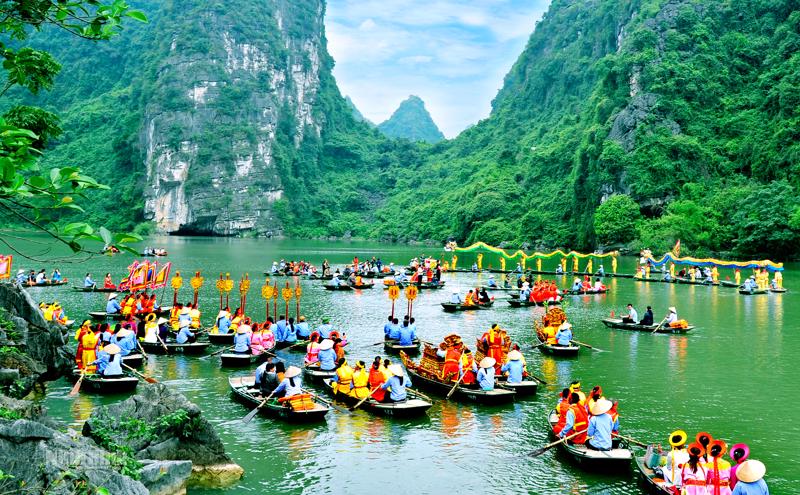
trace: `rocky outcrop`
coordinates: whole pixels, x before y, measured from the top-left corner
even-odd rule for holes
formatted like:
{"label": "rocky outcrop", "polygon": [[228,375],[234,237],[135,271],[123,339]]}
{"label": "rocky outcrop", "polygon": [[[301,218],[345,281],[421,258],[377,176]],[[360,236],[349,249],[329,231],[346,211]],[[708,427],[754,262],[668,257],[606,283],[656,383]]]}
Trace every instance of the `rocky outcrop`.
{"label": "rocky outcrop", "polygon": [[0,284],[0,307],[5,310],[4,323],[0,323],[0,345],[4,350],[0,355],[0,386],[5,392],[21,398],[31,391],[35,384],[44,380],[57,378],[72,367],[73,360],[66,348],[66,340],[67,330],[62,326],[45,321],[38,307],[25,290],[11,284]]}
{"label": "rocky outcrop", "polygon": [[[213,487],[227,486],[239,480],[243,474],[243,469],[232,461],[225,451],[224,446],[210,423],[203,417],[199,408],[180,394],[171,391],[163,384],[144,385],[139,388],[139,393],[122,402],[95,410],[84,426],[83,435],[103,441],[105,431],[114,431],[116,445],[132,451],[137,459],[151,459],[163,461],[192,461],[192,474],[189,480],[190,485]],[[147,434],[133,434],[145,428]]]}
{"label": "rocky outcrop", "polygon": [[187,26],[184,18],[197,6],[186,0],[177,0],[168,6],[156,35],[169,39],[152,58],[160,60],[145,110],[141,139],[146,168],[145,216],[155,222],[160,232],[199,234],[234,235],[246,232],[279,234],[281,230],[272,212],[272,204],[283,197],[288,170],[281,169],[279,146],[297,147],[307,136],[320,137],[322,126],[312,112],[320,84],[321,57],[325,56],[322,16],[324,3],[316,1],[311,9],[280,0],[261,2],[228,1],[225,9],[203,9],[203,21]]}
{"label": "rocky outcrop", "polygon": [[48,427],[39,422],[21,419],[14,421],[0,420],[0,466],[11,478],[0,481],[0,493],[44,493],[56,495],[68,495],[76,493],[98,493],[97,488],[105,488],[107,492],[116,495],[148,495],[148,490],[142,483],[119,473],[113,465],[114,458],[107,452],[93,445],[91,441],[77,436],[70,436]]}

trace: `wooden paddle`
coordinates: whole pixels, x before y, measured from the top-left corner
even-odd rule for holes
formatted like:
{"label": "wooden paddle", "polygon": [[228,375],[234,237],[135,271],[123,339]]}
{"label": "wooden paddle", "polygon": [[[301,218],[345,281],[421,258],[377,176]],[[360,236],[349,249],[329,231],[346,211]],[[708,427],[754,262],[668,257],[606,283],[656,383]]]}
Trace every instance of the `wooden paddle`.
{"label": "wooden paddle", "polygon": [[83,371],[82,371],[80,377],[69,393],[69,397],[73,397],[77,395],[78,394],[83,380],[87,372]]}
{"label": "wooden paddle", "polygon": [[138,377],[144,380],[148,383],[154,384],[159,382],[157,380],[151,377],[145,375],[141,373],[129,366],[123,363],[122,362],[122,366],[126,368],[133,373]]}
{"label": "wooden paddle", "polygon": [[301,389],[306,393],[310,395],[321,402],[331,407],[341,413],[350,414],[348,410],[341,408],[330,402],[323,399],[317,395],[306,389]]}
{"label": "wooden paddle", "polygon": [[147,353],[146,353],[138,339],[138,338],[135,337],[135,341],[138,347],[145,359],[149,360],[149,357]]}
{"label": "wooden paddle", "polygon": [[641,447],[647,448],[649,445],[637,440],[630,437],[624,436],[617,433],[612,433],[612,435],[627,441],[630,443],[637,445]]}
{"label": "wooden paddle", "polygon": [[409,391],[425,400],[432,403],[433,401],[431,398],[415,389],[412,389],[407,387],[406,390]]}
{"label": "wooden paddle", "polygon": [[668,316],[662,320],[652,333],[657,333],[666,321],[668,317]]}
{"label": "wooden paddle", "polygon": [[158,340],[164,349],[166,354],[169,354],[169,350],[164,342],[161,338],[159,333],[157,331],[156,335],[158,339]]}
{"label": "wooden paddle", "polygon": [[527,375],[544,385],[548,385],[548,382],[547,382],[541,378],[533,374],[529,373]]}
{"label": "wooden paddle", "polygon": [[223,353],[227,351],[233,350],[234,348],[233,346],[229,346],[222,349],[211,354],[202,357],[199,359],[206,359]]}
{"label": "wooden paddle", "polygon": [[273,390],[267,398],[266,398],[259,404],[244,417],[242,418],[242,422],[245,424],[249,423],[254,417],[257,413],[259,409],[265,405],[274,394],[276,390]]}
{"label": "wooden paddle", "polygon": [[529,454],[530,457],[535,457],[539,456],[548,450],[577,436],[581,434],[586,432],[588,430],[581,430],[583,431],[576,432],[557,441],[551,443],[541,448],[534,451]]}
{"label": "wooden paddle", "polygon": [[455,384],[446,396],[446,399],[449,399],[453,394],[456,390],[458,386],[461,382],[466,374],[466,371],[463,372]]}
{"label": "wooden paddle", "polygon": [[607,351],[597,348],[585,343],[579,341],[573,340],[570,341],[570,342],[587,348],[593,350],[600,352],[607,352]]}
{"label": "wooden paddle", "polygon": [[362,405],[365,401],[371,397],[374,392],[375,392],[382,387],[379,385],[371,390],[367,396],[361,400],[355,405],[349,408],[350,412],[356,409]]}

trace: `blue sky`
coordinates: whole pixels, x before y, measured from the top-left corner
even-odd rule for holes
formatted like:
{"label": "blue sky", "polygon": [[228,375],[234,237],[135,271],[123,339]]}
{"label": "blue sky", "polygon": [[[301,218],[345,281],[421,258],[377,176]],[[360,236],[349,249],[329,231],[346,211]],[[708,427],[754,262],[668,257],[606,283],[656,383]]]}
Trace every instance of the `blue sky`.
{"label": "blue sky", "polygon": [[455,137],[459,132],[489,115],[491,101],[501,87],[503,79],[523,49],[535,25],[550,4],[548,0],[328,0],[326,26],[329,49],[336,62],[334,73],[342,93],[350,97],[365,116],[377,124],[384,121],[408,95],[415,94],[422,98],[437,124],[448,138]]}

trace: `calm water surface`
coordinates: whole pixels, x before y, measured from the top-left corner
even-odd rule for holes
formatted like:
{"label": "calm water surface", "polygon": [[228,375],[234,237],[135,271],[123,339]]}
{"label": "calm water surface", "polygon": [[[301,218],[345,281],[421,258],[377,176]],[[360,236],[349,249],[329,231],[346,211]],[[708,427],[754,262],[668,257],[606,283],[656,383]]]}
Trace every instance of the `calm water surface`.
{"label": "calm water surface", "polygon": [[[444,314],[438,304],[449,297],[450,290],[422,292],[413,309],[422,339],[436,342],[449,332],[457,331],[470,343],[496,321],[523,345],[530,370],[550,382],[536,397],[503,407],[491,408],[436,400],[428,418],[411,421],[386,420],[358,411],[349,416],[331,411],[324,424],[297,427],[259,417],[246,426],[237,421],[249,410],[229,398],[227,381],[230,371],[220,370],[217,359],[150,357],[148,372],[191,398],[217,427],[231,457],[247,471],[241,484],[223,493],[347,493],[406,492],[424,495],[491,487],[487,493],[568,493],[637,494],[643,491],[633,475],[590,475],[573,466],[555,450],[533,459],[525,454],[547,443],[546,414],[555,404],[557,393],[573,379],[580,379],[586,390],[600,383],[607,396],[620,401],[622,432],[640,440],[666,443],[668,433],[680,427],[692,435],[704,429],[730,443],[746,442],[768,468],[768,481],[773,494],[797,493],[800,431],[796,409],[797,355],[799,351],[800,283],[796,265],[789,267],[784,278],[789,294],[741,297],[734,289],[638,282],[628,279],[606,279],[612,291],[604,296],[570,297],[566,308],[578,339],[605,351],[594,352],[584,349],[576,359],[553,359],[529,348],[535,341],[531,322],[542,315],[543,308],[512,309],[500,301],[491,312]],[[254,280],[247,313],[263,319],[262,272],[276,259],[306,259],[318,264],[326,257],[334,264],[375,256],[401,265],[420,253],[439,254],[434,249],[360,243],[187,238],[156,238],[148,242],[168,249],[173,266],[183,272],[185,280],[180,300],[191,299],[187,275],[199,269],[207,279],[199,297],[207,323],[216,315],[219,298],[213,280],[226,271],[237,279],[247,271]],[[382,326],[391,305],[383,289],[342,293],[325,292],[319,283],[303,280],[302,312],[315,325],[327,315],[350,336],[349,359],[371,360],[383,347],[371,345],[382,339]],[[670,305],[677,306],[680,315],[699,327],[688,336],[637,334],[605,328],[599,321],[613,310],[618,313],[631,301],[642,314],[646,305],[653,305],[658,320]],[[121,399],[86,396],[68,399],[69,383],[51,383],[46,401],[52,415],[79,427],[94,406]],[[55,289],[32,290],[35,299],[59,298],[71,317],[82,319],[86,311],[104,308],[103,294],[84,294]],[[88,270],[99,280],[110,270],[117,279],[135,257],[124,254],[80,264],[61,265],[63,274],[79,282]],[[447,288],[464,291],[484,278],[471,274],[447,274]],[[620,272],[633,273],[634,258],[621,261]],[[281,352],[283,359],[298,364],[303,356]],[[471,263],[465,254],[458,265]]]}

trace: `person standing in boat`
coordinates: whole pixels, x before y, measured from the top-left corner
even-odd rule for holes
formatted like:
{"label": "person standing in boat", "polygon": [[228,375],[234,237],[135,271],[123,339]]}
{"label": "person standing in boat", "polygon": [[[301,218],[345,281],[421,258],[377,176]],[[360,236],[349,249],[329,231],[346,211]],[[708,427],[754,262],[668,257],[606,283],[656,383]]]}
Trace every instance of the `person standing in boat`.
{"label": "person standing in boat", "polygon": [[480,361],[480,368],[477,373],[476,379],[479,386],[483,391],[490,391],[495,389],[495,375],[496,371],[495,369],[496,359],[487,356]]}
{"label": "person standing in boat", "polygon": [[320,349],[318,354],[319,366],[321,371],[332,371],[336,369],[336,353],[333,349],[334,343],[331,339],[324,339],[320,344]]}
{"label": "person standing in boat", "polygon": [[707,465],[708,471],[708,477],[707,484],[709,492],[714,495],[731,495],[731,491],[730,474],[731,466],[729,462],[722,457],[727,451],[727,444],[721,440],[713,440],[710,444],[707,449],[708,454],[711,458]]}
{"label": "person standing in boat", "polygon": [[399,364],[394,364],[387,367],[392,376],[380,387],[384,392],[388,389],[389,393],[384,396],[383,402],[391,403],[407,401],[407,393],[406,388],[412,385],[411,380],[406,377],[405,376],[403,369]]}
{"label": "person standing in boat", "polygon": [[233,352],[237,354],[251,354],[251,345],[252,341],[250,335],[250,329],[249,325],[243,323],[237,330],[236,334],[234,337],[234,347]]}
{"label": "person standing in boat", "polygon": [[683,466],[680,473],[682,490],[682,493],[686,495],[708,495],[707,484],[707,470],[705,466],[701,461],[701,457],[705,454],[705,450],[701,444],[694,442],[688,446],[689,459]]}
{"label": "person standing in boat", "polygon": [[502,330],[497,323],[494,323],[490,329],[482,335],[481,340],[486,350],[486,356],[493,358],[496,363],[501,363],[503,359],[503,351],[505,331]]}
{"label": "person standing in boat", "polygon": [[639,321],[638,313],[630,302],[627,306],[628,314],[622,317],[622,323],[635,324]]}
{"label": "person standing in boat", "polygon": [[609,412],[614,404],[607,399],[601,398],[592,405],[590,411],[592,416],[589,420],[588,425],[587,435],[589,439],[585,444],[588,449],[602,451],[610,451],[612,448],[612,431],[614,427],[614,421]]}
{"label": "person standing in boat", "polygon": [[458,380],[460,369],[460,362],[463,346],[460,342],[449,345],[445,342],[441,343],[437,352],[437,356],[444,359],[444,363],[442,370],[441,380],[445,382]]}
{"label": "person standing in boat", "polygon": [[572,392],[569,399],[569,409],[566,414],[566,418],[564,426],[558,436],[561,438],[567,437],[577,433],[577,435],[567,442],[574,444],[583,444],[587,441],[588,415],[585,406],[581,404],[581,398],[576,392]]}
{"label": "person standing in boat", "polygon": [[646,312],[645,313],[642,319],[639,323],[641,325],[647,325],[649,326],[654,324],[654,315],[651,306],[647,306]]}
{"label": "person standing in boat", "polygon": [[468,386],[476,383],[477,379],[477,374],[478,368],[471,351],[466,346],[461,354],[459,361],[459,377],[461,377],[461,383]]}
{"label": "person standing in boat", "polygon": [[501,368],[501,372],[508,373],[507,379],[508,383],[521,383],[523,380],[524,371],[525,366],[522,360],[522,354],[516,350],[512,350],[508,354],[506,363]]}
{"label": "person standing in boat", "polygon": [[756,460],[746,460],[741,464],[737,470],[737,474],[738,480],[733,490],[732,495],[769,495],[768,487],[763,478],[766,471],[764,464],[760,461]]}
{"label": "person standing in boat", "polygon": [[95,373],[97,368],[95,364],[93,364],[97,358],[96,350],[100,337],[100,325],[97,325],[93,330],[85,333],[81,339],[82,356],[81,360],[85,366],[84,371],[89,374]]}

